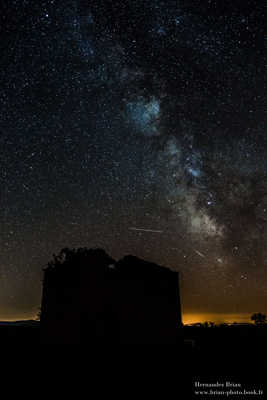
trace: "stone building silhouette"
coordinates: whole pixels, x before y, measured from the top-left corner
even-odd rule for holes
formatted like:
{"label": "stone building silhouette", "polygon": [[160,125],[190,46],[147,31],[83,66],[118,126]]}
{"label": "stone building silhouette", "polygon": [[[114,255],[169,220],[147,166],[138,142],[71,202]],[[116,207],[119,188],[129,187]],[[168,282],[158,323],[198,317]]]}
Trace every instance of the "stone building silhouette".
{"label": "stone building silhouette", "polygon": [[180,334],[181,320],[178,273],[150,262],[145,261],[133,256],[127,256],[117,262],[108,255],[101,249],[84,249],[75,250],[63,249],[48,266],[44,271],[43,291],[41,309],[41,343],[81,343],[89,345],[98,342],[129,343],[177,343]]}

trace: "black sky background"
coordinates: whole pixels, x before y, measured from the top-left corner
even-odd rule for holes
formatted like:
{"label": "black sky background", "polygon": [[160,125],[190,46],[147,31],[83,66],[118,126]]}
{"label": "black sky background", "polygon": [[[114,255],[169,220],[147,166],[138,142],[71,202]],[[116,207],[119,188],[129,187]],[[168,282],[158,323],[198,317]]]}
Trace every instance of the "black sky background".
{"label": "black sky background", "polygon": [[130,253],[180,271],[183,312],[243,313],[267,310],[267,225],[266,46],[266,7],[262,1],[104,1],[51,1],[10,0],[2,3],[0,15],[1,36],[0,103],[0,319],[25,318],[34,316],[40,304],[42,269],[52,256],[63,247],[102,247],[116,259]]}

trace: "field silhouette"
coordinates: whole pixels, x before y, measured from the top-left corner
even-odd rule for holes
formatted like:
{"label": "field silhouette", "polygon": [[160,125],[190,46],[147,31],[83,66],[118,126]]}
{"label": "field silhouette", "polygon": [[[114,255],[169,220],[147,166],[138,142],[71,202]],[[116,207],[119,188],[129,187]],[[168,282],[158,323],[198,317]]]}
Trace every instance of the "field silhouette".
{"label": "field silhouette", "polygon": [[[182,367],[180,392],[187,399],[204,397],[197,397],[194,392],[194,382],[206,382],[225,381],[242,382],[243,387],[265,390],[267,363],[267,325],[263,314],[257,312],[252,316],[253,324],[224,324],[216,325],[210,322],[188,325],[182,325],[178,273],[133,256],[127,256],[118,261],[110,257],[103,249],[64,249],[50,261],[44,271],[43,292],[40,317],[40,321],[21,321],[10,323],[0,323],[0,340],[7,345],[77,344],[89,349],[96,345],[133,344],[156,344],[171,345]],[[258,395],[257,399],[266,398]]]}

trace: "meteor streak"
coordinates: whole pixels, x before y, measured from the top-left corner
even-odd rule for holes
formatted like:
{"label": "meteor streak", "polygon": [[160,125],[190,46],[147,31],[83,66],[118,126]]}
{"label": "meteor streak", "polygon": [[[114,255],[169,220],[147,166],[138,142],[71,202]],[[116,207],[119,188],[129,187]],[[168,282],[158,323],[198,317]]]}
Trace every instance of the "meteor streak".
{"label": "meteor streak", "polygon": [[205,258],[205,255],[197,250],[195,250],[195,253],[200,256],[200,257]]}
{"label": "meteor streak", "polygon": [[130,227],[129,230],[139,231],[148,232],[159,233],[163,233],[163,231],[161,230],[156,230],[150,229],[140,228]]}

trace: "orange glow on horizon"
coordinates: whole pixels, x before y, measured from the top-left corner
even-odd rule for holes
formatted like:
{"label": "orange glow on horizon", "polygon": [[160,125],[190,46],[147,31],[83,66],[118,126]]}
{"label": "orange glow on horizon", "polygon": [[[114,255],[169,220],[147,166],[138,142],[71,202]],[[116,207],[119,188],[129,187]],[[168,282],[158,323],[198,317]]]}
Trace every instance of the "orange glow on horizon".
{"label": "orange glow on horizon", "polygon": [[182,316],[182,320],[183,324],[188,325],[186,324],[202,323],[208,321],[214,322],[215,324],[226,323],[231,323],[235,322],[240,323],[251,323],[250,316],[251,318],[252,313],[236,314],[227,313],[223,314],[209,313],[184,313]]}
{"label": "orange glow on horizon", "polygon": [[1,317],[0,315],[0,322],[14,322],[21,321],[36,320],[37,314],[37,312],[33,313],[35,314],[30,313],[32,314],[25,315],[25,313],[24,313],[21,315],[13,316],[11,317],[10,315],[6,314]]}
{"label": "orange glow on horizon", "polygon": [[[250,318],[253,313],[224,313],[226,314],[220,313],[202,313],[184,312],[182,315],[182,321],[184,325],[192,324],[197,323],[203,323],[207,321],[215,322],[215,324],[226,323],[231,323],[235,322],[240,323],[252,323]],[[36,313],[25,316],[25,314],[19,316],[13,317],[7,316],[0,317],[0,322],[13,322],[27,320],[35,320],[37,316],[37,311]]]}

